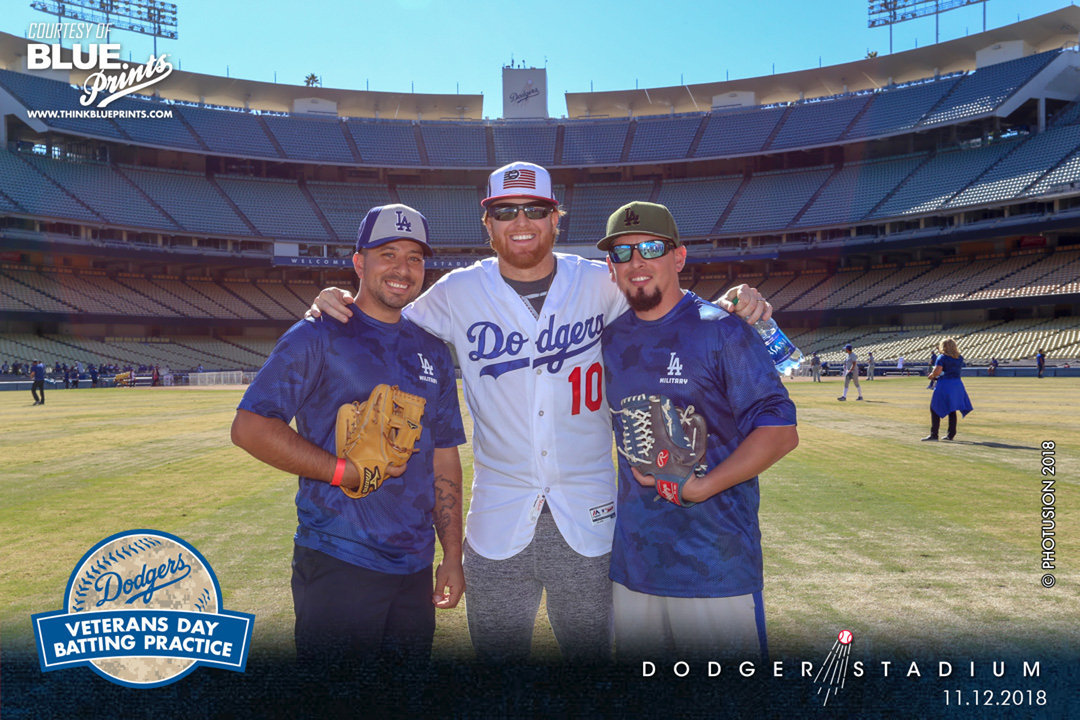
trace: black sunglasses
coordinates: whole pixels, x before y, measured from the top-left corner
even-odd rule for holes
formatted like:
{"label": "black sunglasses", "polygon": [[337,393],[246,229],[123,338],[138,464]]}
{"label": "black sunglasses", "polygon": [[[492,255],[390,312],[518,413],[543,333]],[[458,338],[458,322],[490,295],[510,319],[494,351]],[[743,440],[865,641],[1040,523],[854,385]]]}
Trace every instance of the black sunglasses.
{"label": "black sunglasses", "polygon": [[608,251],[608,256],[613,263],[619,264],[629,262],[632,257],[635,247],[642,259],[647,260],[657,259],[665,255],[673,246],[666,241],[658,239],[645,241],[635,245],[623,244],[611,246]]}
{"label": "black sunglasses", "polygon": [[524,211],[526,218],[533,220],[537,220],[547,218],[552,212],[554,208],[548,205],[502,205],[489,208],[488,213],[494,219],[501,222],[506,222],[514,220],[518,215],[519,211]]}

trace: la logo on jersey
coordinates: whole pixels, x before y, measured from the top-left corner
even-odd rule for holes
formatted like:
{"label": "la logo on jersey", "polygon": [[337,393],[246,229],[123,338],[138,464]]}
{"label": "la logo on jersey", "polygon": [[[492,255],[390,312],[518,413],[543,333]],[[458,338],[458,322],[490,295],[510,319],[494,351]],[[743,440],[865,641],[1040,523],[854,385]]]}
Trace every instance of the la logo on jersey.
{"label": "la logo on jersey", "polygon": [[418,352],[417,355],[419,359],[422,374],[417,377],[420,381],[438,384],[438,380],[434,377],[434,367],[430,361],[421,353]]}
{"label": "la logo on jersey", "polygon": [[666,384],[687,384],[688,380],[682,377],[682,364],[676,352],[671,352],[669,362],[667,369],[667,377],[662,377],[659,381]]}
{"label": "la logo on jersey", "polygon": [[397,210],[396,213],[397,217],[396,230],[404,232],[412,233],[412,225],[404,215],[402,210]]}

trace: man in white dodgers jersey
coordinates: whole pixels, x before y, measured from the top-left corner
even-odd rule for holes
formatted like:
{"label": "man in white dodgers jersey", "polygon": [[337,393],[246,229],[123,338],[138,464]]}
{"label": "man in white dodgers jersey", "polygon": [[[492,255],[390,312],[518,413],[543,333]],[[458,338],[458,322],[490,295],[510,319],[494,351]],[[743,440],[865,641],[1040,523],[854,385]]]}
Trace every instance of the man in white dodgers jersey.
{"label": "man in white dodgers jersey", "polygon": [[[605,264],[553,251],[561,213],[547,170],[531,163],[515,162],[490,173],[482,218],[497,256],[445,275],[404,311],[409,319],[454,346],[462,373],[466,402],[474,421],[474,478],[464,553],[470,637],[481,661],[526,661],[542,592],[546,588],[548,616],[565,659],[575,661],[607,660],[611,653],[611,586],[608,573],[615,514],[615,477],[611,459],[611,431],[599,339],[605,326],[628,309],[624,297],[609,280]],[[741,286],[724,294],[738,299],[738,313],[750,323],[769,316],[771,308],[755,289]],[[346,321],[352,294],[331,287],[321,292],[312,310]]]}
{"label": "man in white dodgers jersey", "polygon": [[[760,338],[751,328],[716,305],[680,288],[678,274],[687,258],[673,217],[665,206],[647,202],[631,202],[611,215],[599,249],[607,251],[610,273],[632,309],[607,325],[602,337],[607,396],[614,410],[622,410],[625,397],[664,396],[687,415],[695,413],[705,420],[707,444],[703,471],[678,478],[643,475],[620,452],[617,515],[611,565],[616,655],[621,661],[662,656],[674,658],[729,657],[766,660],[767,650],[762,592],[762,556],[758,518],[758,475],[797,446],[796,411]],[[634,422],[623,412],[613,413],[614,432],[621,437],[624,423]]]}

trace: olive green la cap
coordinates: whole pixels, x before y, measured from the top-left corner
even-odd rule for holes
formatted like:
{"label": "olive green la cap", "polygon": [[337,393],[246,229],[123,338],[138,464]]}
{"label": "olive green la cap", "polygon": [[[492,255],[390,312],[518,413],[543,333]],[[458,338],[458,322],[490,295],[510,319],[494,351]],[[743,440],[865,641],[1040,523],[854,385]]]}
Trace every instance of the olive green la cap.
{"label": "olive green la cap", "polygon": [[605,251],[609,250],[615,239],[620,236],[634,234],[650,235],[671,241],[676,247],[681,246],[677,226],[671,213],[666,206],[650,202],[634,201],[622,206],[608,217],[606,229],[606,236],[597,243],[597,248]]}

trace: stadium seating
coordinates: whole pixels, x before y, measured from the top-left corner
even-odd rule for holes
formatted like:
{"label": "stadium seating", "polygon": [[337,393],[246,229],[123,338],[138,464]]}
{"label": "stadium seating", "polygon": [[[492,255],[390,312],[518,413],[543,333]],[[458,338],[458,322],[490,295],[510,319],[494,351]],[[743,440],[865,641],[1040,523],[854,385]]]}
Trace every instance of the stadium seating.
{"label": "stadium seating", "polygon": [[327,240],[331,239],[314,209],[295,182],[271,179],[218,176],[215,181],[264,237],[282,237],[304,240]]}
{"label": "stadium seating", "polygon": [[671,211],[683,236],[706,235],[710,233],[742,182],[742,176],[721,178],[701,178],[689,180],[668,180],[663,183],[656,201],[668,207]]}
{"label": "stadium seating", "polygon": [[152,282],[168,294],[180,298],[186,305],[196,307],[193,317],[230,318],[242,317],[243,316],[218,303],[201,292],[195,286],[187,284],[178,279],[163,277],[153,277]]}
{"label": "stadium seating", "polygon": [[827,273],[823,270],[815,270],[802,273],[786,284],[774,295],[769,296],[771,304],[778,310],[783,310],[793,305],[803,295],[827,279]]}
{"label": "stadium seating", "polygon": [[237,316],[246,318],[255,317],[260,318],[267,316],[258,310],[258,305],[253,305],[246,302],[240,297],[228,290],[226,286],[219,285],[211,279],[195,277],[187,280],[187,285],[198,293],[231,312]]}
{"label": "stadium seating", "polygon": [[[172,118],[137,117],[116,119],[58,118],[48,120],[49,126],[79,135],[242,157],[350,164],[358,161],[342,130],[352,137],[363,163],[406,166],[423,164],[415,132],[418,128],[431,165],[446,167],[489,167],[485,128],[490,127],[495,141],[495,161],[498,165],[517,159],[553,164],[558,125],[547,123],[457,123],[453,122],[349,119],[344,121],[300,115],[258,114],[239,108],[207,107],[135,97],[117,98],[111,108],[145,113],[152,110],[172,112]],[[704,119],[705,127],[694,157],[733,156],[761,151],[776,130],[768,149],[798,148],[906,132],[911,129],[961,121],[993,112],[1061,52],[1051,51],[977,69],[961,77],[933,78],[871,93],[809,99],[786,106],[729,110],[667,118],[638,118],[627,159],[631,163],[685,158]],[[619,162],[631,124],[628,119],[561,120],[566,142],[560,163],[588,165]],[[64,83],[0,69],[0,85],[27,106],[79,111],[80,91]]]}
{"label": "stadium seating", "polygon": [[899,268],[892,267],[877,269],[873,269],[850,285],[850,294],[830,300],[829,307],[844,308],[853,308],[874,305],[875,299],[889,292],[903,288],[910,289],[909,284],[925,273],[930,269],[930,264],[916,265]]}
{"label": "stadium seating", "polygon": [[420,126],[421,133],[428,155],[430,164],[445,167],[470,166],[488,166],[488,162],[484,127],[475,123],[468,124],[446,123],[425,123]]}
{"label": "stadium seating", "polygon": [[413,123],[401,121],[364,121],[349,118],[345,124],[360,153],[363,162],[370,164],[383,164],[404,166],[421,164],[419,149],[415,137]]}
{"label": "stadium seating", "polygon": [[837,225],[858,222],[921,163],[925,160],[925,156],[915,155],[895,159],[851,163],[833,175],[816,198],[794,224],[798,227]]}
{"label": "stadium seating", "polygon": [[182,115],[205,145],[213,152],[231,156],[250,157],[281,158],[256,115],[239,110],[215,109],[175,105],[174,112]]}
{"label": "stadium seating", "polygon": [[1034,197],[1057,192],[1061,190],[1075,188],[1080,179],[1080,148],[1050,170],[1045,175],[1021,194],[1022,197]]}
{"label": "stadium seating", "polygon": [[251,231],[222,195],[220,191],[202,175],[188,172],[155,170],[120,165],[120,172],[132,181],[161,207],[186,230],[197,233],[233,235],[252,235]]}
{"label": "stadium seating", "polygon": [[961,259],[954,259],[932,268],[918,276],[917,282],[910,282],[901,286],[890,286],[889,291],[869,302],[868,305],[880,306],[889,305],[920,304],[926,302],[926,298],[934,297],[947,291],[955,282],[957,277],[962,276],[967,267],[966,263]]}
{"label": "stadium seating", "polygon": [[558,129],[554,123],[518,122],[507,122],[491,124],[495,153],[495,165],[500,166],[519,160],[536,163],[546,167],[554,164]]}
{"label": "stadium seating", "polygon": [[870,100],[867,95],[799,103],[787,115],[768,149],[773,150],[798,147],[811,147],[835,142],[854,119]]}
{"label": "stadium seating", "polygon": [[1021,140],[1011,139],[970,149],[948,151],[940,153],[921,166],[906,179],[889,198],[883,201],[870,216],[875,218],[894,217],[909,214],[924,213],[939,209],[960,190],[967,186],[1004,155],[1014,149]]}
{"label": "stadium seating", "polygon": [[562,165],[614,164],[620,160],[630,124],[624,120],[612,121],[593,120],[595,121],[566,121],[565,126],[565,143],[562,156]]}
{"label": "stadium seating", "polygon": [[1026,140],[967,187],[946,203],[945,208],[993,203],[1016,197],[1024,189],[1070,154],[1080,148],[1080,125],[1051,128]]}
{"label": "stadium seating", "polygon": [[[0,288],[6,296],[26,306],[32,311],[48,313],[70,313],[78,311],[79,307],[61,298],[62,292],[58,285],[32,269],[5,266],[0,277]],[[17,311],[24,310],[14,303],[10,310]]]}
{"label": "stadium seating", "polygon": [[948,302],[958,300],[966,300],[987,286],[1001,281],[1035,262],[1039,257],[1030,255],[1020,255],[1007,258],[988,260],[971,264],[963,276],[950,283],[948,287],[922,297],[923,302]]}
{"label": "stadium seating", "polygon": [[567,207],[571,221],[568,234],[568,238],[571,243],[594,244],[605,234],[607,219],[614,210],[631,201],[647,199],[651,196],[653,186],[652,182],[631,182],[627,183],[583,183],[575,186],[572,204]]}
{"label": "stadium seating", "polygon": [[[116,117],[113,121],[131,141],[138,144],[203,152],[206,148],[180,118],[172,105],[137,96],[129,96],[114,99],[108,108],[136,114],[131,117]],[[159,114],[164,112],[172,113],[172,117],[155,117],[150,113]]]}
{"label": "stadium seating", "polygon": [[861,116],[857,118],[843,138],[848,139],[873,137],[904,132],[915,126],[926,114],[960,79],[954,77],[946,79],[924,81],[901,87],[882,90],[874,94],[869,105]]}
{"label": "stadium seating", "polygon": [[345,138],[344,129],[341,121],[335,118],[327,119],[318,118],[266,116],[262,119],[288,158],[330,163],[350,164],[359,161],[352,152]]}
{"label": "stadium seating", "polygon": [[757,230],[786,228],[798,212],[832,173],[832,169],[813,169],[804,171],[784,171],[760,173],[752,177],[721,227],[721,233],[751,232]]}
{"label": "stadium seating", "polygon": [[692,142],[702,122],[700,114],[689,117],[650,119],[641,119],[637,121],[633,138],[628,157],[628,162],[638,162],[680,158],[686,157]]}
{"label": "stadium seating", "polygon": [[694,156],[699,158],[740,155],[760,151],[787,109],[783,107],[762,110],[750,109],[728,114],[714,114],[710,116]]}
{"label": "stadium seating", "polygon": [[1040,253],[1035,256],[1035,261],[1012,273],[986,283],[984,287],[969,294],[966,299],[975,300],[1028,297],[1066,293],[1074,293],[1080,290],[1076,285],[1080,277],[1080,250],[1059,250],[1050,254]]}
{"label": "stadium seating", "polygon": [[480,198],[477,188],[469,186],[441,186],[402,185],[397,188],[399,197],[404,204],[421,210],[429,222],[430,228],[429,240],[434,244],[479,245],[485,243],[485,233],[481,222],[482,210],[479,204]]}
{"label": "stadium seating", "polygon": [[[83,93],[68,84],[31,74],[0,69],[0,86],[8,91],[27,107],[61,111],[83,111],[87,109],[78,102]],[[123,139],[125,136],[118,126],[108,119],[92,117],[66,117],[58,116],[47,121],[49,126],[81,136],[92,136],[117,139]]]}
{"label": "stadium seating", "polygon": [[1055,50],[983,67],[964,77],[958,82],[936,107],[929,111],[918,125],[923,127],[975,117],[991,112],[1055,58],[1060,52]]}
{"label": "stadium seating", "polygon": [[361,221],[370,208],[392,203],[388,188],[384,186],[356,183],[334,183],[308,182],[307,187],[316,204],[333,229],[339,239],[348,242],[354,242]]}
{"label": "stadium seating", "polygon": [[263,306],[264,312],[274,318],[294,320],[302,316],[307,309],[313,296],[306,304],[298,298],[282,283],[270,280],[260,280],[255,282],[256,289],[266,297],[268,302]]}
{"label": "stadium seating", "polygon": [[54,218],[76,220],[98,223],[104,220],[88,207],[41,173],[20,154],[13,154],[4,148],[0,148],[0,175],[3,179],[2,191],[19,205],[22,211],[46,218]]}
{"label": "stadium seating", "polygon": [[62,162],[31,154],[23,157],[67,192],[81,200],[108,222],[120,225],[175,231],[179,228],[148,201],[142,192],[106,164],[86,162]]}

